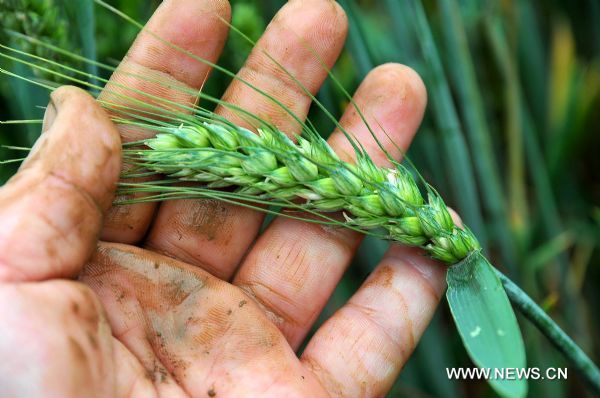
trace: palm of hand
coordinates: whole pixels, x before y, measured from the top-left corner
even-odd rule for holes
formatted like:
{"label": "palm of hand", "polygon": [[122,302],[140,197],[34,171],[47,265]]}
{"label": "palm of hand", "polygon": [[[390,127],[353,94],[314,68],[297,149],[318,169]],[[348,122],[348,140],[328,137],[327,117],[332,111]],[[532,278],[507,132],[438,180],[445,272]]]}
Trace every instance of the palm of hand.
{"label": "palm of hand", "polygon": [[[102,224],[102,212],[110,207],[120,156],[116,130],[93,102],[75,89],[62,89],[53,94],[54,120],[17,176],[0,191],[0,214],[6,226],[0,233],[0,297],[0,313],[6,326],[0,344],[2,356],[13,359],[0,364],[0,385],[7,385],[9,396],[260,396],[381,396],[388,390],[430,319],[442,293],[444,269],[411,249],[394,247],[352,299],[318,330],[299,359],[296,353],[350,261],[361,239],[358,234],[280,218],[257,238],[262,219],[260,213],[206,201],[176,201],[163,203],[157,211],[155,204],[110,209],[103,226],[102,239],[116,243],[95,243]],[[301,118],[306,116],[311,98],[268,62],[265,53],[279,60],[309,91],[316,92],[326,75],[320,62],[332,65],[341,49],[347,26],[341,8],[325,0],[292,1],[279,12],[238,76],[278,98]],[[371,72],[354,97],[374,126],[379,125],[405,150],[420,123],[426,101],[423,86],[415,72],[398,65],[386,65]],[[172,101],[190,103],[195,99],[134,78],[130,72],[160,76],[167,84],[200,88],[209,69],[142,33],[117,71],[102,98],[114,100],[129,87],[156,93]],[[149,23],[149,29],[161,37],[214,62],[218,55],[227,31],[219,17],[228,18],[229,10],[225,1],[165,1]],[[284,131],[297,131],[297,126],[282,110],[238,80],[229,87],[224,99],[276,123]],[[350,109],[340,123],[355,134],[378,164],[386,163],[359,116]],[[340,155],[350,160],[352,151],[340,132],[334,132],[329,142]],[[144,132],[121,130],[124,141],[143,138]],[[233,113],[221,107],[216,112],[243,124]],[[77,274],[79,282],[55,279]],[[401,155],[391,143],[388,151]],[[143,241],[143,249],[129,244]],[[91,262],[80,268],[95,250]]]}

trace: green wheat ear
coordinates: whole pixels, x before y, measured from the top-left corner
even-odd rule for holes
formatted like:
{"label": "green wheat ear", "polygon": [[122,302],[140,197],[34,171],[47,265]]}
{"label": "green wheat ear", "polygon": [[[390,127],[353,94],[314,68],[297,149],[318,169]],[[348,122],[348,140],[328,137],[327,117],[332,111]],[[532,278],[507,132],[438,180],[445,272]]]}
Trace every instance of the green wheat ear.
{"label": "green wheat ear", "polygon": [[[262,200],[273,200],[284,204],[300,198],[304,203],[293,207],[320,212],[343,211],[347,224],[363,229],[382,228],[389,240],[424,248],[431,256],[448,264],[455,264],[480,247],[475,237],[469,229],[455,225],[442,198],[430,188],[426,199],[424,199],[413,177],[405,167],[399,164],[392,168],[377,167],[366,153],[358,153],[357,163],[351,164],[340,160],[326,141],[319,137],[304,138],[298,135],[296,144],[281,131],[271,126],[263,125],[256,134],[244,128],[231,124],[190,120],[188,123],[163,129],[157,136],[143,142],[150,149],[126,150],[125,159],[144,169],[166,175],[172,180],[200,182],[210,189],[235,187],[235,193],[245,196],[254,196]],[[192,190],[182,187],[183,191],[193,197]],[[146,128],[156,128],[150,124]]]}

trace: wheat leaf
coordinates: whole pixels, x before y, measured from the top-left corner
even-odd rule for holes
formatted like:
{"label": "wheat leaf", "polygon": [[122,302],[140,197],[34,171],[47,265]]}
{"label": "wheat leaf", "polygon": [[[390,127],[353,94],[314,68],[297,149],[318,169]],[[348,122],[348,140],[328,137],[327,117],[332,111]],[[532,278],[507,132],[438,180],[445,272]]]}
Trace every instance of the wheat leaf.
{"label": "wheat leaf", "polygon": [[447,276],[448,289],[446,296],[454,319],[463,343],[473,362],[480,368],[491,369],[492,375],[488,381],[501,396],[515,398],[524,397],[527,392],[527,383],[525,379],[506,377],[493,377],[494,369],[506,371],[508,369],[525,369],[526,363],[524,344],[516,317],[502,284],[489,263],[480,251],[475,251],[462,261],[450,267]]}

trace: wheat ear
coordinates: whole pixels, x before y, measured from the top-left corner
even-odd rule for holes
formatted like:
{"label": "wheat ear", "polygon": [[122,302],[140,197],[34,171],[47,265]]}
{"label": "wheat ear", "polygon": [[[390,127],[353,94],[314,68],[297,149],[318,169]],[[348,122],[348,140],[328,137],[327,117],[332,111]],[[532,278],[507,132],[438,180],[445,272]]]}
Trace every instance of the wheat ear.
{"label": "wheat ear", "polygon": [[359,155],[355,164],[342,161],[322,138],[314,136],[309,139],[297,136],[297,145],[282,132],[269,126],[260,127],[257,134],[236,125],[209,122],[187,123],[179,126],[163,128],[156,137],[143,141],[151,149],[127,150],[126,157],[135,164],[178,180],[201,182],[211,189],[235,187],[238,194],[249,195],[265,200],[291,201],[299,198],[305,200],[301,207],[316,211],[343,211],[347,224],[363,229],[383,228],[390,240],[424,248],[432,257],[449,264],[457,263],[480,247],[470,229],[458,227],[453,221],[441,197],[428,187],[427,201],[424,199],[413,176],[402,164],[395,164],[394,168],[377,167],[368,156]]}

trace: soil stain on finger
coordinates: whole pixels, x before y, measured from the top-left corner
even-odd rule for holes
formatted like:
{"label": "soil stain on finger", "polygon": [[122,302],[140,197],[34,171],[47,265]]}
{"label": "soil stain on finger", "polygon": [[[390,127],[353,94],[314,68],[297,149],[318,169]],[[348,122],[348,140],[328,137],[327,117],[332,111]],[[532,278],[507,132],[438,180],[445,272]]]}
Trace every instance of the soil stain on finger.
{"label": "soil stain on finger", "polygon": [[193,203],[195,208],[191,218],[191,225],[195,231],[202,234],[210,241],[214,240],[225,234],[227,236],[227,220],[230,213],[228,207],[219,201],[213,200],[203,200],[203,201]]}
{"label": "soil stain on finger", "polygon": [[386,289],[390,289],[393,285],[395,272],[393,268],[387,265],[384,265],[379,268],[365,283],[364,287],[378,287]]}

